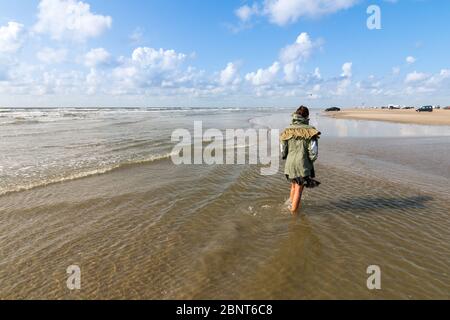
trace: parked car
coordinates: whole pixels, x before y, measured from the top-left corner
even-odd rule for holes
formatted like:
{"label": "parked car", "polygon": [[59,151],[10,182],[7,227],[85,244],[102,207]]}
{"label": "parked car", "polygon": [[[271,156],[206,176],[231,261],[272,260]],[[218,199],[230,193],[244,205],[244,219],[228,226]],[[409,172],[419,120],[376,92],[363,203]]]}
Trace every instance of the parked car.
{"label": "parked car", "polygon": [[442,108],[445,110],[450,110],[450,106],[448,106],[446,107]]}
{"label": "parked car", "polygon": [[395,106],[391,106],[390,105],[389,110],[398,110],[401,108],[396,106]]}
{"label": "parked car", "polygon": [[401,109],[408,110],[414,109],[414,107],[404,107]]}
{"label": "parked car", "polygon": [[421,107],[415,110],[418,112],[433,112],[433,107],[431,106],[425,106]]}
{"label": "parked car", "polygon": [[341,109],[336,107],[331,107],[333,108],[329,108],[324,111],[328,112],[337,112],[341,111]]}

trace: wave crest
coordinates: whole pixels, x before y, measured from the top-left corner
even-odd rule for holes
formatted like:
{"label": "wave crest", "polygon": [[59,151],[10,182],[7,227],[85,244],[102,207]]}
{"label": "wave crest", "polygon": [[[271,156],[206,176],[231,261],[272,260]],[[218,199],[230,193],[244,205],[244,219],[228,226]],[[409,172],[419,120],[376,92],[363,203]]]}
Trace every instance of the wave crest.
{"label": "wave crest", "polygon": [[27,184],[18,185],[13,187],[7,187],[3,190],[0,189],[0,197],[8,194],[21,192],[43,187],[48,186],[54,184],[77,180],[94,176],[101,175],[105,174],[128,167],[139,165],[143,165],[171,158],[174,152],[161,155],[153,155],[146,158],[133,160],[127,160],[107,167],[101,168],[92,169],[80,172],[73,173],[69,173],[58,177],[46,179],[34,182]]}

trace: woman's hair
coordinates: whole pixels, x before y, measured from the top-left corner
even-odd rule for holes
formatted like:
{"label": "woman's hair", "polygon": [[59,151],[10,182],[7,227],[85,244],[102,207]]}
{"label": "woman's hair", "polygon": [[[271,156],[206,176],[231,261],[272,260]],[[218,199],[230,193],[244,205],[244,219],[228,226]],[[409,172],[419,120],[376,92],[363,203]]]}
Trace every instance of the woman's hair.
{"label": "woman's hair", "polygon": [[309,117],[309,109],[307,107],[303,106],[302,106],[297,109],[296,114],[306,119],[310,118]]}

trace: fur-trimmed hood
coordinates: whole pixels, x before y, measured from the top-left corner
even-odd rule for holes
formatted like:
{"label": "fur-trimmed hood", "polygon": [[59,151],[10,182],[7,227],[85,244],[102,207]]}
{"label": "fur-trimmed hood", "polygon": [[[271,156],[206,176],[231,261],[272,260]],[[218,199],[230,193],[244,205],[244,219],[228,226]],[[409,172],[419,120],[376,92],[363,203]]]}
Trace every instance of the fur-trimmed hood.
{"label": "fur-trimmed hood", "polygon": [[302,139],[309,140],[307,139],[319,138],[321,134],[317,129],[311,126],[305,125],[297,126],[299,125],[291,125],[289,128],[285,129],[281,135],[281,139],[282,141],[286,141],[292,139],[292,138],[297,139]]}
{"label": "fur-trimmed hood", "polygon": [[293,118],[291,126],[284,130],[281,136],[281,141],[286,141],[292,139],[292,138],[297,139],[304,139],[306,140],[315,138],[319,138],[321,134],[317,129],[309,125],[309,119],[306,119],[296,114],[293,114]]}

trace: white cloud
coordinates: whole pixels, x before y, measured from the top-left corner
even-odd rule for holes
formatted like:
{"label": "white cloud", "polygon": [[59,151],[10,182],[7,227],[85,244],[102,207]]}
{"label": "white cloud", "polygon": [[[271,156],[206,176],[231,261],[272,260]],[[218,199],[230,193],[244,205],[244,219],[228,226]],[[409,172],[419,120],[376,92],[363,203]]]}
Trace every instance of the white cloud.
{"label": "white cloud", "polygon": [[240,81],[239,72],[237,65],[233,63],[228,63],[226,68],[220,72],[220,77],[219,82],[222,86],[233,85],[239,84]]}
{"label": "white cloud", "polygon": [[22,24],[15,22],[8,22],[7,26],[0,26],[0,53],[14,53],[21,48],[23,41],[22,37],[24,28]]}
{"label": "white cloud", "polygon": [[401,69],[398,67],[393,67],[392,69],[392,73],[393,75],[397,75],[400,74]]}
{"label": "white cloud", "polygon": [[428,75],[424,73],[420,73],[416,71],[415,71],[411,73],[409,73],[406,77],[405,82],[407,83],[411,83],[420,82],[426,80],[428,77]]}
{"label": "white cloud", "polygon": [[262,0],[261,4],[255,2],[252,6],[246,5],[240,7],[234,12],[240,21],[246,23],[250,21],[253,16],[264,16],[268,18],[271,23],[283,26],[288,24],[297,22],[301,17],[319,17],[325,15],[332,14],[341,10],[347,9],[357,4],[359,0]]}
{"label": "white cloud", "polygon": [[245,5],[239,8],[235,11],[236,16],[243,22],[247,22],[254,16],[259,14],[259,7],[256,3],[251,6]]}
{"label": "white cloud", "polygon": [[345,95],[343,94],[347,93],[347,89],[351,84],[351,80],[347,78],[338,83],[336,92],[334,93],[337,95]]}
{"label": "white cloud", "polygon": [[134,78],[135,79],[138,75],[138,68],[132,65],[123,65],[125,66],[121,66],[114,69],[112,74],[115,79],[120,81],[131,86],[133,85]]}
{"label": "white cloud", "polygon": [[282,64],[285,64],[283,68],[285,76],[285,80],[290,83],[292,83],[298,80],[300,69],[299,63],[307,60],[312,54],[315,49],[320,46],[321,40],[316,41],[312,41],[307,32],[302,32],[297,38],[294,44],[289,45],[282,49],[280,53],[280,60]]}
{"label": "white cloud", "polygon": [[322,79],[321,73],[320,72],[320,68],[316,67],[314,73],[314,77],[319,80]]}
{"label": "white cloud", "polygon": [[450,70],[448,69],[442,69],[439,74],[434,75],[431,77],[426,81],[426,85],[436,87],[440,85],[446,80],[450,79]]}
{"label": "white cloud", "polygon": [[104,80],[105,76],[106,75],[101,75],[97,69],[92,68],[89,73],[86,77],[86,83],[87,87],[86,92],[89,95],[93,95],[97,93],[99,88]]}
{"label": "white cloud", "polygon": [[137,44],[141,43],[144,37],[144,30],[141,28],[139,27],[135,29],[129,37],[129,38],[133,44]]}
{"label": "white cloud", "polygon": [[[285,47],[280,50],[279,59],[274,62],[271,66],[265,69],[261,68],[254,72],[248,73],[245,78],[249,82],[255,86],[262,86],[270,84],[281,87],[288,85],[304,83],[317,83],[321,78],[320,69],[317,67],[313,74],[303,75],[301,73],[302,67],[301,63],[307,61],[313,53],[315,49],[321,45],[322,41],[320,40],[313,41],[308,34],[309,33],[304,32],[299,35],[294,43]],[[284,76],[283,81],[278,77],[280,70],[283,72]]]}
{"label": "white cloud", "polygon": [[442,69],[440,72],[440,76],[444,77],[445,78],[450,78],[450,69]]}
{"label": "white cloud", "polygon": [[85,56],[84,62],[87,67],[94,68],[100,65],[102,65],[107,64],[110,60],[111,57],[110,53],[103,48],[97,48],[89,51]]}
{"label": "white cloud", "polygon": [[285,80],[289,83],[293,83],[297,81],[300,72],[300,68],[298,64],[294,63],[289,63],[285,65],[284,65],[283,69],[285,76]]}
{"label": "white cloud", "polygon": [[109,16],[105,16],[92,13],[90,5],[82,1],[70,0],[41,0],[38,7],[38,21],[34,27],[35,33],[48,34],[55,40],[61,40],[66,38],[78,41],[82,41],[99,36],[106,30],[110,28],[112,24],[112,18]]}
{"label": "white cloud", "polygon": [[60,49],[44,48],[37,53],[37,58],[42,62],[48,64],[58,64],[64,62],[66,59],[68,51],[65,49]]}
{"label": "white cloud", "polygon": [[[187,94],[190,89],[199,91],[208,86],[213,87],[217,86],[217,81],[213,81],[205,76],[202,72],[190,67],[185,68],[183,64],[187,55],[178,53],[173,50],[155,49],[142,47],[135,49],[129,57],[121,57],[114,59],[105,49],[99,48],[87,52],[83,57],[83,63],[90,69],[73,70],[57,69],[44,64],[36,65],[29,65],[23,62],[3,71],[0,65],[0,92],[11,95],[43,96],[50,95],[60,95],[79,96],[103,94],[110,95],[139,96],[167,96]],[[56,50],[46,48],[40,51],[41,59],[50,62],[55,62]],[[110,68],[100,68],[98,67],[107,62]],[[108,63],[115,60],[114,64]]]}
{"label": "white cloud", "polygon": [[[270,22],[279,25],[284,25],[298,21],[302,17],[317,17],[334,13],[341,10],[350,8],[358,2],[358,0],[264,0],[262,9],[257,12],[261,15],[267,16]],[[248,20],[253,14],[242,14]]]}
{"label": "white cloud", "polygon": [[280,63],[276,61],[273,65],[266,69],[260,69],[255,72],[249,73],[245,77],[247,81],[256,86],[266,85],[269,84],[275,80],[280,70]]}
{"label": "white cloud", "polygon": [[167,50],[161,49],[157,50],[152,48],[144,47],[140,47],[135,49],[132,55],[132,61],[140,66],[144,68],[152,68],[159,69],[163,71],[172,70],[176,69],[180,64],[184,62],[186,58],[186,54],[177,53],[173,50]]}
{"label": "white cloud", "polygon": [[80,72],[72,70],[55,70],[57,69],[48,70],[45,65],[31,65],[24,62],[17,62],[10,70],[7,81],[3,85],[3,91],[9,95],[19,95],[30,98],[30,97],[56,94],[67,95],[79,93],[83,82],[83,74]]}
{"label": "white cloud", "polygon": [[112,82],[114,82],[116,87],[114,90],[115,94],[136,93],[142,93],[151,88],[177,88],[188,83],[193,83],[197,81],[198,73],[195,69],[189,67],[184,70],[183,65],[187,57],[185,54],[179,53],[173,50],[157,49],[146,47],[138,47],[133,52],[130,58],[123,58],[119,59],[120,65],[112,70]]}
{"label": "white cloud", "polygon": [[286,47],[281,50],[280,57],[281,62],[286,63],[290,63],[295,61],[304,60],[308,59],[312,53],[313,49],[317,47],[318,43],[314,43],[312,42],[308,33],[302,32],[297,38],[295,43]]}
{"label": "white cloud", "polygon": [[348,87],[351,85],[352,81],[352,69],[353,63],[351,62],[347,62],[343,64],[342,69],[341,80],[338,82],[336,90],[334,94],[339,96],[343,95],[348,92],[347,91]]}
{"label": "white cloud", "polygon": [[347,78],[351,78],[352,76],[352,69],[353,63],[351,62],[347,62],[343,64],[342,69],[343,72],[342,72],[341,76]]}
{"label": "white cloud", "polygon": [[437,89],[424,86],[413,86],[415,87],[409,86],[404,91],[406,94],[415,96],[419,94],[429,94],[435,92],[437,91],[435,90]]}
{"label": "white cloud", "polygon": [[406,62],[409,64],[413,64],[417,61],[415,57],[411,56],[409,56],[406,58]]}

